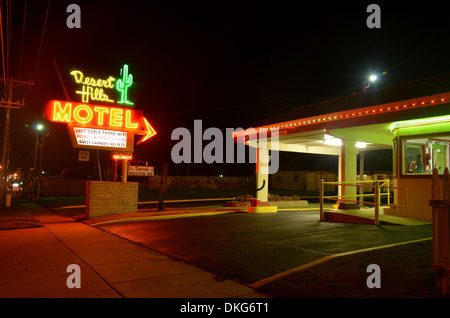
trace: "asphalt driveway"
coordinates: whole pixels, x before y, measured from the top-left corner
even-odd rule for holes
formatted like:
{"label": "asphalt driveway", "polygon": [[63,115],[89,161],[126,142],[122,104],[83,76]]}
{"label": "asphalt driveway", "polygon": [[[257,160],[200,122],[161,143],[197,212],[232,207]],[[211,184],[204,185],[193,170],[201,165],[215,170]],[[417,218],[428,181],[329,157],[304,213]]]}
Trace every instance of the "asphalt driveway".
{"label": "asphalt driveway", "polygon": [[[280,211],[276,213],[257,214],[239,213],[232,213],[217,215],[162,219],[104,224],[98,225],[99,228],[144,245],[155,250],[185,261],[216,274],[242,283],[249,284],[330,255],[380,246],[428,238],[432,237],[432,225],[404,226],[387,225],[381,226],[341,223],[319,222],[318,211]],[[369,265],[371,261],[369,256],[366,260]]]}

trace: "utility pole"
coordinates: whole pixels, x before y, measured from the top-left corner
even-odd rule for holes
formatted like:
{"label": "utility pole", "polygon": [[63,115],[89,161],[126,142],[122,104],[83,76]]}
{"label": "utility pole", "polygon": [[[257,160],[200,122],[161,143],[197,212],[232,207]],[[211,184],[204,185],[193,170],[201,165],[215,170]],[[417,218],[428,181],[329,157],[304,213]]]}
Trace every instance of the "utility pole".
{"label": "utility pole", "polygon": [[12,98],[13,88],[23,85],[34,85],[34,82],[28,82],[12,79],[0,78],[0,83],[3,82],[5,86],[5,93],[8,92],[8,96],[6,101],[3,97],[0,101],[0,107],[4,107],[6,112],[5,123],[3,140],[2,149],[1,161],[0,178],[0,208],[3,204],[6,191],[6,180],[8,168],[7,154],[8,150],[9,138],[9,129],[10,121],[11,109],[18,109],[24,106],[24,100],[21,102],[17,101],[13,103]]}

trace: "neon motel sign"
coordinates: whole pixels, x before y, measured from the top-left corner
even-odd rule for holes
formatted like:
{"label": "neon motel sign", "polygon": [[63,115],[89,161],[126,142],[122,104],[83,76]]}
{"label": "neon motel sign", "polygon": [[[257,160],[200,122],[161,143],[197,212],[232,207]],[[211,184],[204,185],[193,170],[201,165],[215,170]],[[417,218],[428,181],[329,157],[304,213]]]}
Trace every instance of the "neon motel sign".
{"label": "neon motel sign", "polygon": [[[74,148],[82,148],[132,152],[134,148],[134,135],[143,135],[137,144],[144,142],[157,133],[144,116],[142,112],[133,108],[125,108],[114,106],[88,104],[90,100],[101,102],[114,103],[108,90],[115,89],[120,93],[120,98],[117,103],[131,106],[135,104],[128,100],[128,89],[133,82],[132,75],[128,73],[128,66],[124,65],[121,71],[123,77],[114,84],[115,78],[111,76],[106,79],[96,79],[92,77],[87,77],[80,71],[72,71],[75,82],[82,85],[82,89],[75,92],[81,95],[82,103],[57,100],[50,100],[45,107],[45,114],[50,121],[66,124]],[[126,155],[116,159],[130,160]]]}

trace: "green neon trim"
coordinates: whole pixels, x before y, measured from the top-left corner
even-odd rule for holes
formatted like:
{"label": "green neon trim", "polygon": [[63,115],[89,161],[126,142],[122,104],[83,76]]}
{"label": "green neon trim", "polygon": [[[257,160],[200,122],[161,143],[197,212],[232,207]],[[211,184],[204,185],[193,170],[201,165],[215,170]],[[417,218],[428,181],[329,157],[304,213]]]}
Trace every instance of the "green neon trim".
{"label": "green neon trim", "polygon": [[128,88],[132,85],[133,81],[133,77],[132,74],[128,74],[128,66],[126,63],[123,68],[121,70],[122,78],[117,80],[116,84],[116,88],[121,94],[121,99],[116,103],[130,105],[134,105],[134,103],[129,101],[127,96],[128,92]]}
{"label": "green neon trim", "polygon": [[390,130],[391,132],[398,128],[411,127],[424,125],[431,124],[441,123],[450,121],[450,116],[446,115],[448,116],[431,117],[405,121],[395,122],[390,126]]}

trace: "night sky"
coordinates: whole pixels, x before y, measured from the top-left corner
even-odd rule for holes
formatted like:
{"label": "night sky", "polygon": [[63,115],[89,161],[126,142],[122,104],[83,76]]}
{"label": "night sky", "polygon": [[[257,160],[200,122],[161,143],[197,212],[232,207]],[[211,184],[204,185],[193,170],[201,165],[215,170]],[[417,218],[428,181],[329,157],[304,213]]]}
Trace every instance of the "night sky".
{"label": "night sky", "polygon": [[[65,168],[72,168],[75,174],[93,174],[94,162],[78,163],[78,150],[72,148],[65,125],[48,122],[42,116],[43,104],[52,99],[66,99],[52,61],[54,57],[72,101],[80,101],[69,71],[78,69],[89,75],[101,78],[113,75],[119,78],[119,69],[127,63],[134,78],[134,85],[129,94],[134,101],[136,109],[141,110],[159,134],[135,148],[134,159],[155,165],[157,172],[162,162],[169,162],[169,174],[187,175],[189,166],[171,164],[170,151],[175,142],[170,140],[171,132],[178,127],[185,127],[192,131],[194,119],[203,119],[203,128],[246,128],[258,121],[295,107],[359,92],[362,83],[371,73],[388,73],[371,87],[381,87],[450,71],[449,25],[448,20],[450,6],[440,1],[415,2],[403,1],[329,1],[187,1],[51,1],[41,52],[37,59],[48,2],[43,0],[27,1],[27,8],[22,63],[20,58],[25,0],[12,2],[11,19],[11,38],[9,76],[36,83],[32,88],[22,87],[15,90],[15,98],[25,98],[25,108],[12,111],[10,169],[25,168],[32,160],[36,136],[33,125],[44,122],[49,136],[45,139],[44,170],[50,175],[57,175]],[[281,163],[280,170],[337,170],[337,159],[322,156],[288,155]],[[219,165],[189,164],[190,175],[252,175],[254,168],[253,164],[225,164]],[[371,2],[381,6],[381,29],[368,29],[366,8]],[[71,3],[77,3],[81,9],[81,29],[68,29],[66,8]],[[390,169],[384,160],[372,160],[372,169]],[[99,152],[104,166],[110,163],[108,152]],[[6,0],[2,7],[3,28],[6,33]],[[0,127],[3,132],[5,110],[1,110]],[[391,156],[383,154],[387,162]]]}

